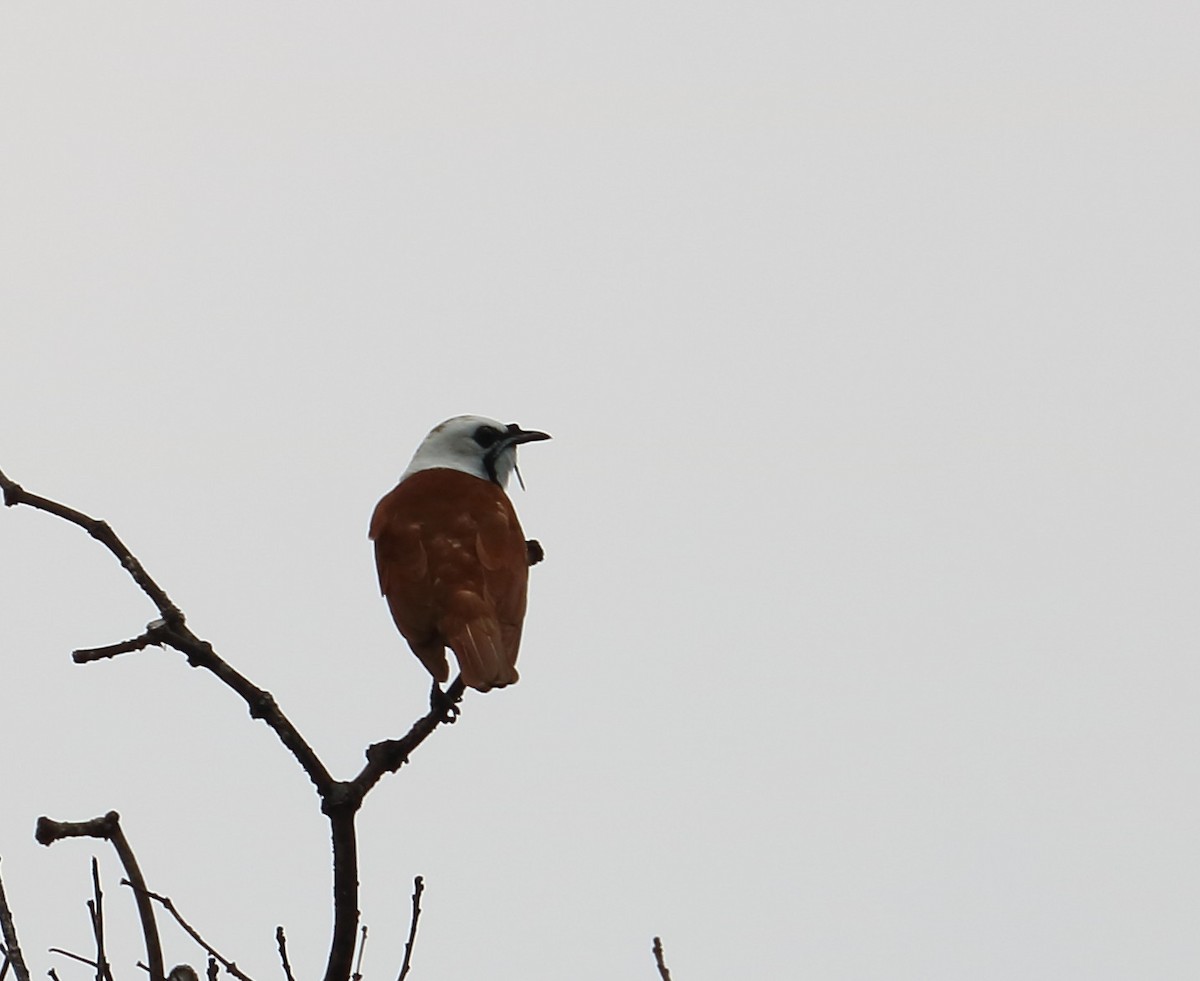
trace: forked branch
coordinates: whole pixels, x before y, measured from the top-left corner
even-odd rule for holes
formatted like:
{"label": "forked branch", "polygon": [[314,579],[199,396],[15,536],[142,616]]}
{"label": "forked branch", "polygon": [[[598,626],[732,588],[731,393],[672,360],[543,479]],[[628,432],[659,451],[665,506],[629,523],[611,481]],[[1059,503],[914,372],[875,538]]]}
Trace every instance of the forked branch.
{"label": "forked branch", "polygon": [[68,837],[89,837],[107,840],[113,845],[131,883],[135,883],[135,899],[145,941],[150,981],[165,981],[161,944],[152,908],[147,896],[145,882],[133,852],[120,826],[118,812],[111,811],[104,815],[84,822],[68,822],[56,821],[43,816],[38,819],[35,837],[38,842],[47,846]]}
{"label": "forked branch", "polygon": [[[352,781],[337,781],[267,691],[257,687],[220,657],[210,643],[194,635],[183,614],[106,522],[44,497],[30,493],[0,471],[0,489],[6,506],[27,505],[75,524],[106,546],[158,610],[159,616],[139,636],[113,644],[72,652],[76,663],[89,663],[156,646],[170,647],[185,655],[190,666],[205,668],[245,700],[251,716],[264,721],[296,759],[314,785],[331,826],[334,881],[334,928],[324,981],[347,981],[351,975],[358,922],[358,869],[355,818],[365,796],[387,772],[395,772],[439,725],[455,720],[465,687],[458,678],[445,693],[438,692],[429,713],[417,721],[403,738],[374,743],[366,751],[366,765]],[[37,838],[44,844],[76,834],[109,839],[119,851],[135,895],[146,936],[150,981],[164,981],[162,958],[148,892],[119,827],[116,811],[90,822],[72,823],[39,819]],[[18,981],[29,981],[27,970],[9,953]],[[541,559],[540,545],[530,544],[530,564]],[[223,957],[220,962],[239,978],[245,978]],[[11,952],[15,938],[7,944]]]}
{"label": "forked branch", "polygon": [[272,695],[256,686],[225,662],[208,642],[197,637],[187,625],[185,615],[156,582],[106,522],[52,500],[29,492],[0,471],[0,485],[6,506],[26,505],[64,519],[80,527],[108,548],[159,611],[160,618],[150,623],[140,636],[115,644],[72,652],[75,663],[88,663],[155,646],[169,646],[184,654],[191,666],[205,668],[240,695],[247,704],[251,717],[263,720],[295,757],[323,797],[334,782],[327,769],[276,703]]}

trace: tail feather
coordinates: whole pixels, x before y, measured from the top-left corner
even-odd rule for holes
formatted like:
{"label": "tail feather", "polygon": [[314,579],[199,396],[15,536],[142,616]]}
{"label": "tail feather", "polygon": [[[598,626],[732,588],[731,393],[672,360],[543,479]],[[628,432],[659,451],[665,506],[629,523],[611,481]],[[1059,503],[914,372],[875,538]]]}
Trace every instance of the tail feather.
{"label": "tail feather", "polygon": [[456,623],[446,633],[449,646],[454,650],[464,682],[468,686],[482,692],[516,683],[518,674],[506,651],[500,625],[493,617],[478,617]]}

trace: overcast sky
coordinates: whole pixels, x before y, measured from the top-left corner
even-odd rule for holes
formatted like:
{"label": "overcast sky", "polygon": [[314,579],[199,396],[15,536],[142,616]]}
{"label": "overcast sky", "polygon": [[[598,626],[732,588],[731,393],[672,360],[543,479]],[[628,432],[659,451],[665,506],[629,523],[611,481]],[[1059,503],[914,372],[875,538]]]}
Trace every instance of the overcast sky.
{"label": "overcast sky", "polygon": [[[208,641],[278,700],[339,778],[355,774],[367,743],[403,733],[426,706],[428,677],[396,633],[376,585],[366,523],[431,425],[460,412],[481,413],[554,434],[521,452],[527,492],[512,491],[525,528],[548,552],[533,574],[519,685],[466,700],[461,717],[372,793],[360,818],[366,981],[396,977],[415,874],[427,882],[413,981],[654,978],[650,939],[661,934],[676,981],[785,977],[856,981],[1192,979],[1200,968],[1198,372],[1200,368],[1200,12],[1180,3],[766,2],[108,3],[3,2],[0,23],[0,468],[27,487],[109,520]],[[157,649],[79,668],[68,652],[136,636],[155,612],[109,555],[77,529],[25,508],[0,512],[0,851],[5,884],[35,976],[87,981],[88,968],[46,953],[51,945],[88,953],[89,854],[102,856],[118,981],[138,981],[139,939],[115,860],[87,842],[33,843],[37,815],[79,820],[117,808],[149,881],[257,981],[279,978],[272,933],[285,924],[299,981],[320,977],[330,933],[328,832],[309,781],[274,736],[212,677]],[[184,936],[164,925],[168,962],[202,962]]]}

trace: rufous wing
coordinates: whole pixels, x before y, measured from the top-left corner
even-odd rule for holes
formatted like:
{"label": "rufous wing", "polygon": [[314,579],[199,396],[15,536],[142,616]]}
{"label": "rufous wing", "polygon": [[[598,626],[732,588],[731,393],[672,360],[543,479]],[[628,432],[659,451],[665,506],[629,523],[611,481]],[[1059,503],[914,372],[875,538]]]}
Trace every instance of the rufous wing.
{"label": "rufous wing", "polygon": [[398,487],[379,502],[372,517],[369,536],[374,541],[377,570],[381,593],[385,597],[396,626],[411,648],[434,678],[443,684],[449,679],[449,668],[445,653],[445,645],[438,635],[433,585],[429,572],[428,556],[422,538],[421,522],[412,520]]}

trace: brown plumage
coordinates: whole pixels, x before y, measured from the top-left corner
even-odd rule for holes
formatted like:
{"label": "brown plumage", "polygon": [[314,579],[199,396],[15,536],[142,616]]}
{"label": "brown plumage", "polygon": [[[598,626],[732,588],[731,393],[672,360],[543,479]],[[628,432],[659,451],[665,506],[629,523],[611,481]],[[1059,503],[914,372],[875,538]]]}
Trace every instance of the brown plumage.
{"label": "brown plumage", "polygon": [[[457,417],[432,431],[399,484],[377,504],[370,525],[381,589],[398,629],[438,683],[450,679],[445,647],[453,649],[465,684],[482,692],[517,682],[516,664],[526,606],[529,559],[524,533],[501,483],[515,466],[515,444],[549,437],[475,417]],[[471,440],[465,443],[459,429],[464,430]]]}

